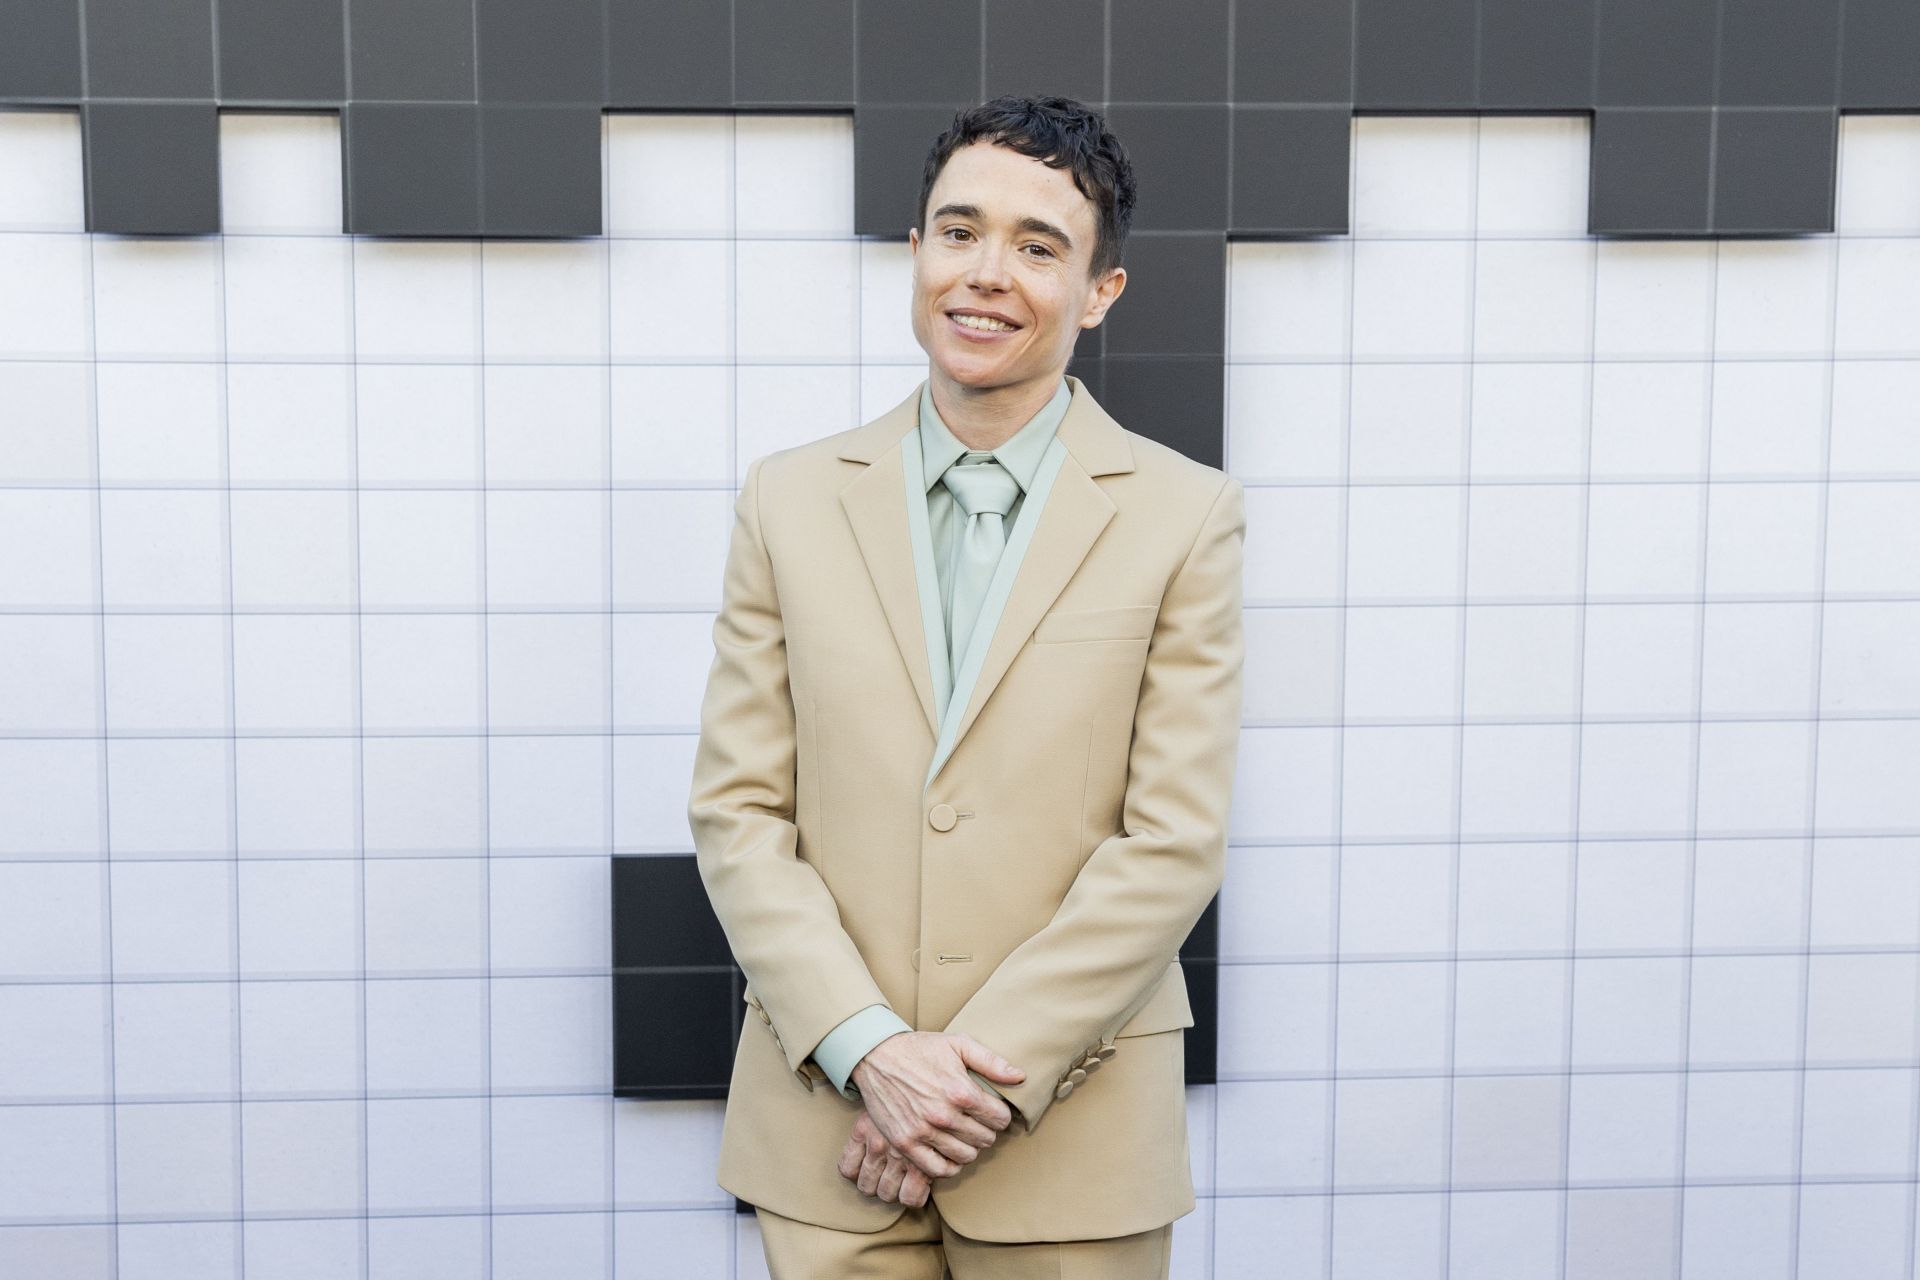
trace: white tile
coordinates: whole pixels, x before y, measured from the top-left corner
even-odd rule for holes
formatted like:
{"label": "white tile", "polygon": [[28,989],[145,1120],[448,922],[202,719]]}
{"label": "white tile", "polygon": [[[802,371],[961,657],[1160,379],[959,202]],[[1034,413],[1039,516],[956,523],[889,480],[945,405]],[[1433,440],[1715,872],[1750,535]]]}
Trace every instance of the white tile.
{"label": "white tile", "polygon": [[1794,1178],[1799,1073],[1791,1071],[1695,1071],[1689,1074],[1686,1098],[1685,1154],[1684,1175],[1688,1180]]}
{"label": "white tile", "polygon": [[[744,365],[735,369],[736,440],[734,456],[738,484],[752,460],[776,449],[789,447],[847,430],[860,424],[855,402],[861,376],[856,366],[814,365]],[[922,369],[915,381],[926,376]]]}
{"label": "white tile", "polygon": [[0,1149],[38,1153],[32,1162],[12,1159],[0,1165],[0,1217],[46,1223],[86,1218],[109,1219],[113,1213],[112,1114],[106,1106],[0,1106]]}
{"label": "white tile", "polygon": [[1821,947],[1855,945],[1910,948],[1920,941],[1920,923],[1905,906],[1920,887],[1920,841],[1913,838],[1859,838],[1817,837],[1813,842],[1813,882],[1809,944]]}
{"label": "white tile", "polygon": [[218,861],[117,862],[110,867],[113,910],[110,924],[113,971],[116,978],[230,978],[234,972],[232,929],[234,864]]}
{"label": "white tile", "polygon": [[248,1221],[241,1253],[246,1275],[273,1274],[291,1280],[328,1280],[351,1273],[364,1257],[363,1235],[366,1223],[356,1217],[328,1218],[299,1217],[279,1219],[264,1217]]}
{"label": "white tile", "polygon": [[611,348],[614,361],[730,361],[734,355],[739,307],[733,245],[729,241],[648,239],[611,241],[608,267],[611,296]]}
{"label": "white tile", "polygon": [[481,243],[470,240],[412,240],[354,237],[352,243],[353,335],[357,357],[363,360],[430,360],[471,361],[479,358],[481,331],[480,282]]}
{"label": "white tile", "polygon": [[1591,604],[1584,609],[1582,713],[1589,717],[1691,715],[1695,700],[1695,654],[1698,644],[1698,610],[1691,604]]}
{"label": "white tile", "polygon": [[[489,1152],[486,1127],[488,1104],[485,1098],[410,1098],[369,1100],[367,1108],[367,1157],[368,1205],[375,1213],[405,1215],[486,1214]],[[420,1258],[422,1268],[436,1268],[449,1258]],[[378,1273],[400,1275],[398,1269]],[[473,1259],[485,1269],[481,1257]]]}
{"label": "white tile", "polygon": [[608,976],[538,977],[513,978],[496,973],[489,985],[490,1086],[499,1093],[575,1091],[610,1093],[612,1089],[612,1026],[606,1011],[612,1006],[612,983]]}
{"label": "white tile", "polygon": [[1589,454],[1588,420],[1593,393],[1591,368],[1583,363],[1518,362],[1486,364],[1474,367],[1472,381],[1470,473],[1477,480],[1524,479],[1586,479]]}
{"label": "white tile", "polygon": [[1462,954],[1496,954],[1504,952],[1564,952],[1571,941],[1572,850],[1569,841],[1524,842],[1503,841],[1462,846],[1459,858],[1456,938]]}
{"label": "white tile", "polygon": [[240,1280],[241,1224],[237,1221],[121,1223],[113,1231],[116,1263],[120,1280],[164,1280],[173,1275],[188,1274],[208,1280]]}
{"label": "white tile", "polygon": [[310,113],[221,111],[218,126],[221,227],[229,237],[250,233],[292,233],[341,234],[343,218],[341,124],[338,112]]}
{"label": "white tile", "polygon": [[1909,712],[1920,705],[1920,649],[1905,642],[1920,624],[1920,601],[1828,601],[1822,611],[1819,683],[1820,709],[1823,713],[1869,711]]}
{"label": "white tile", "polygon": [[362,1051],[359,984],[351,980],[318,981],[253,981],[240,983],[242,1068],[248,1099],[257,1100],[319,1096],[355,1096],[360,1092]]}
{"label": "white tile", "polygon": [[1756,1280],[1788,1280],[1794,1273],[1791,1263],[1794,1236],[1793,1189],[1782,1186],[1715,1186],[1711,1184],[1687,1189],[1680,1244],[1683,1280],[1698,1276],[1736,1274]]}
{"label": "white tile", "polygon": [[1913,298],[1920,289],[1920,243],[1910,237],[1899,239],[1843,239],[1838,248],[1838,297],[1833,344],[1835,355],[1897,356],[1911,358],[1920,354],[1920,320],[1914,316]]}
{"label": "white tile", "polygon": [[1683,1077],[1673,1072],[1608,1072],[1570,1076],[1568,1179],[1574,1184],[1672,1180],[1679,1175]]}
{"label": "white tile", "polygon": [[1698,593],[1703,572],[1705,487],[1685,484],[1620,484],[1594,485],[1589,492],[1586,587],[1588,600],[1646,600],[1694,598]]}
{"label": "white tile", "polygon": [[227,455],[221,400],[222,371],[220,365],[194,362],[101,363],[95,366],[99,475],[103,483],[162,485],[224,485],[227,477]]}
{"label": "white tile", "polygon": [[1466,718],[1546,718],[1567,723],[1578,718],[1582,612],[1574,605],[1499,606],[1485,605],[1466,609],[1463,710]]}
{"label": "white tile", "polygon": [[[1688,972],[1685,958],[1586,957],[1574,959],[1573,1028],[1570,1065],[1578,1072],[1581,1068],[1673,1069],[1684,1062],[1687,1030],[1683,986]],[[1697,986],[1691,995],[1696,1005],[1702,994]]]}
{"label": "white tile", "polygon": [[[1452,976],[1446,964],[1420,961],[1406,962],[1355,963],[1348,959],[1337,967],[1338,997],[1336,1039],[1336,1067],[1339,1072],[1368,1074],[1381,1071],[1429,1073],[1444,1070],[1448,1052]],[[1342,1172],[1342,1182],[1351,1185],[1358,1175],[1350,1169]],[[1357,1077],[1347,1073],[1348,1083]]]}
{"label": "white tile", "polygon": [[1363,959],[1445,952],[1449,949],[1451,926],[1448,904],[1452,874],[1449,853],[1444,845],[1382,845],[1354,846],[1343,851],[1340,868],[1339,942],[1342,958]]}
{"label": "white tile", "polygon": [[350,485],[353,479],[355,462],[354,370],[346,364],[236,364],[227,366],[227,442],[229,473],[234,485],[271,484]]}
{"label": "white tile", "polygon": [[1597,365],[1592,372],[1591,475],[1594,479],[1640,480],[1702,477],[1707,473],[1711,386],[1716,366],[1689,362],[1637,363],[1620,362]]}
{"label": "white tile", "polygon": [[39,363],[12,359],[0,363],[0,399],[10,410],[0,421],[0,483],[93,482],[96,472],[92,393],[101,366],[76,361]]}
{"label": "white tile", "polygon": [[1817,1179],[1904,1178],[1911,1167],[1907,1143],[1915,1102],[1915,1070],[1901,1069],[1823,1070],[1805,1072],[1800,1175]]}
{"label": "white tile", "polygon": [[1461,363],[1361,364],[1350,368],[1350,428],[1344,465],[1336,453],[1334,476],[1345,475],[1355,480],[1458,480],[1467,473],[1469,406],[1474,397],[1469,366]]}
{"label": "white tile", "polygon": [[740,115],[735,118],[733,186],[737,234],[811,234],[853,237],[854,231],[854,161],[853,116],[848,112],[818,115]]}
{"label": "white tile", "polygon": [[1473,228],[1478,121],[1470,117],[1414,116],[1363,116],[1353,121],[1353,231],[1356,236],[1381,233],[1402,234],[1425,232],[1467,233]]}
{"label": "white tile", "polygon": [[1458,807],[1455,782],[1457,753],[1451,728],[1410,725],[1379,727],[1349,726],[1344,732],[1341,766],[1340,829],[1347,837],[1366,840],[1435,838],[1452,832]]}
{"label": "white tile", "polygon": [[359,476],[362,486],[439,485],[479,486],[483,472],[481,413],[482,376],[477,368],[457,365],[408,367],[361,366],[357,373],[356,412]]}
{"label": "white tile", "polygon": [[1545,1074],[1526,1076],[1468,1076],[1453,1083],[1452,1158],[1451,1176],[1456,1193],[1462,1188],[1511,1186],[1558,1187],[1564,1165],[1563,1137],[1565,1078]]}
{"label": "white tile", "polygon": [[353,607],[357,595],[354,556],[354,496],[348,491],[281,491],[239,491],[230,496],[234,605],[243,609],[341,609]]}
{"label": "white tile", "polygon": [[98,608],[94,498],[84,491],[56,491],[0,490],[0,601],[10,606]]}
{"label": "white tile", "polygon": [[727,234],[731,229],[734,210],[733,190],[735,115],[608,113],[604,115],[608,155],[609,235],[684,235],[692,233]]}
{"label": "white tile", "polygon": [[240,985],[232,982],[121,982],[114,984],[111,1030],[112,1092],[121,1101],[159,1100],[222,1101],[232,1098],[236,1083],[236,1007]]}
{"label": "white tile", "polygon": [[484,598],[481,579],[482,499],[479,493],[457,492],[361,492],[358,503],[360,603],[364,609],[479,608]]}
{"label": "white tile", "polygon": [[1210,1196],[1214,1190],[1214,1168],[1216,1161],[1214,1139],[1217,1127],[1215,1112],[1216,1085],[1208,1084],[1189,1084],[1185,1090],[1185,1122],[1188,1138],[1190,1172],[1197,1196]]}
{"label": "white tile", "polygon": [[226,515],[223,495],[210,491],[142,490],[106,490],[99,495],[105,604],[110,607],[189,607],[225,609],[229,598]]}
{"label": "white tile", "polygon": [[1462,732],[1459,822],[1462,837],[1479,839],[1548,838],[1568,830],[1572,823],[1579,730],[1565,723],[1468,725]]}
{"label": "white tile", "polygon": [[853,242],[817,241],[741,240],[734,243],[738,359],[750,362],[852,362],[858,355],[859,253]]}
{"label": "white tile", "polygon": [[731,475],[730,449],[733,433],[733,370],[725,366],[659,366],[618,366],[611,370],[611,470],[615,484],[725,484]]}
{"label": "white tile", "polygon": [[655,490],[627,490],[613,495],[614,543],[613,603],[618,607],[690,608],[712,603],[722,580],[733,517],[733,496],[723,490]]}
{"label": "white tile", "polygon": [[489,767],[487,790],[491,848],[496,854],[514,852],[559,852],[606,851],[608,844],[608,772],[606,744],[597,737],[577,736],[516,737],[497,734],[488,739]]}
{"label": "white tile", "polygon": [[1467,536],[1467,594],[1474,600],[1561,603],[1579,599],[1582,589],[1586,524],[1585,495],[1579,486],[1552,484],[1477,484],[1471,491]]}
{"label": "white tile", "polygon": [[489,986],[484,977],[370,981],[367,985],[367,1088],[374,1094],[434,1095],[444,1093],[484,1093],[487,1068],[485,1030]]}
{"label": "white tile", "polygon": [[1487,1280],[1528,1280],[1535,1276],[1556,1274],[1563,1251],[1560,1237],[1561,1193],[1556,1190],[1500,1190],[1452,1194],[1448,1230],[1448,1275],[1471,1275]]}
{"label": "white tile", "polygon": [[690,733],[621,735],[614,740],[614,844],[622,852],[685,852],[691,847],[685,817],[685,788],[679,780],[690,776],[698,734]]}
{"label": "white tile", "polygon": [[1451,600],[1460,596],[1465,568],[1459,542],[1465,533],[1467,492],[1463,487],[1437,484],[1418,486],[1355,485],[1347,491],[1347,595],[1351,601],[1389,602]]}
{"label": "white tile", "polygon": [[110,846],[116,858],[183,855],[231,857],[233,849],[231,829],[232,781],[226,741],[211,738],[194,740],[124,739],[109,741],[107,777]]}
{"label": "white tile", "polygon": [[1920,592],[1920,480],[1836,485],[1828,493],[1825,590],[1829,597],[1853,593],[1907,596]]}
{"label": "white tile", "polygon": [[108,732],[225,733],[231,729],[228,686],[229,652],[226,619],[211,615],[135,615],[104,618]]}
{"label": "white tile", "polygon": [[703,611],[623,613],[612,618],[613,668],[613,726],[618,730],[666,728],[693,729],[698,726],[705,682],[713,656],[713,614]]}
{"label": "white tile", "polygon": [[[363,1101],[266,1101],[242,1103],[241,1127],[244,1201],[248,1212],[270,1217],[319,1218],[364,1212],[360,1173],[365,1159]],[[256,1263],[250,1256],[247,1270],[253,1271]]]}
{"label": "white tile", "polygon": [[541,1097],[496,1097],[492,1103],[493,1205],[496,1213],[540,1209],[571,1209],[604,1205],[610,1176],[606,1131],[612,1100],[605,1096],[577,1095]]}
{"label": "white tile", "polygon": [[1681,834],[1691,829],[1695,762],[1685,723],[1617,724],[1588,722],[1581,729],[1579,752],[1579,834],[1590,838],[1668,836]]}
{"label": "white tile", "polygon": [[1839,118],[1839,154],[1836,228],[1842,235],[1879,234],[1920,230],[1920,115],[1842,113]]}
{"label": "white tile", "polygon": [[492,730],[518,732],[604,731],[609,721],[608,620],[604,615],[583,614],[495,614],[487,618],[487,721]]}
{"label": "white tile", "polygon": [[354,740],[343,737],[313,738],[246,738],[236,744],[237,830],[241,857],[308,856],[353,856],[358,852],[356,796],[359,763]]}
{"label": "white tile", "polygon": [[[1445,1127],[1446,1081],[1440,1078],[1370,1079],[1346,1077],[1336,1082],[1334,1159],[1341,1189],[1431,1188],[1444,1184],[1447,1174]],[[1351,1195],[1350,1200],[1377,1200],[1383,1197]],[[1412,1275],[1411,1270],[1383,1274]]]}
{"label": "white tile", "polygon": [[1801,1280],[1851,1280],[1856,1277],[1900,1275],[1905,1269],[1910,1231],[1905,1189],[1898,1184],[1813,1184],[1801,1190],[1795,1275]]}
{"label": "white tile", "polygon": [[1355,241],[1352,354],[1363,359],[1465,359],[1470,351],[1472,314],[1473,246],[1463,241]]}
{"label": "white tile", "polygon": [[[1327,1275],[1333,1243],[1328,1238],[1330,1196],[1289,1196],[1285,1197],[1222,1197],[1209,1203],[1212,1214],[1211,1263],[1210,1280],[1309,1280]],[[1287,1240],[1288,1248],[1276,1252],[1273,1241]]]}
{"label": "white tile", "polygon": [[1346,431],[1350,374],[1360,370],[1337,364],[1282,365],[1228,365],[1226,469],[1244,481],[1292,479],[1335,482],[1346,473]]}
{"label": "white tile", "polygon": [[1816,479],[1824,467],[1828,391],[1827,365],[1815,362],[1754,362],[1723,362],[1715,367],[1713,382],[1711,473],[1715,480],[1770,478]]}
{"label": "white tile", "polygon": [[1821,486],[1810,483],[1715,485],[1710,492],[1705,585],[1709,597],[1749,595],[1812,596],[1819,591],[1820,566],[1818,556],[1823,514]]}
{"label": "white tile", "polygon": [[1337,971],[1327,964],[1231,964],[1220,967],[1218,1068],[1222,1079],[1284,1073],[1326,1074],[1333,1065],[1332,1029],[1333,1007],[1332,979]]}
{"label": "white tile", "polygon": [[607,563],[609,551],[608,496],[604,491],[492,492],[486,499],[486,597],[490,607],[605,609],[608,599]]}
{"label": "white tile", "polygon": [[[650,1280],[658,1259],[669,1258],[693,1275],[728,1276],[737,1217],[750,1222],[753,1215],[737,1215],[730,1204],[720,1209],[672,1211],[651,1209],[615,1212],[614,1280]],[[616,1125],[627,1112],[669,1104],[645,1103],[615,1107]],[[746,1265],[753,1259],[743,1256],[740,1280],[747,1278]]]}
{"label": "white tile", "polygon": [[606,410],[609,372],[603,367],[498,365],[486,368],[484,394],[485,474],[489,488],[521,486],[604,486],[608,479]]}
{"label": "white tile", "polygon": [[608,356],[608,241],[603,238],[544,241],[491,238],[482,242],[481,301],[483,309],[483,357],[488,360],[605,361]]}
{"label": "white tile", "polygon": [[1700,735],[1696,821],[1701,834],[1750,835],[1785,835],[1804,831],[1811,821],[1813,728],[1807,721],[1722,721],[1703,724]]}
{"label": "white tile", "polygon": [[10,108],[0,110],[0,231],[82,232],[85,228],[85,201],[82,134],[78,109],[37,110]]}
{"label": "white tile", "polygon": [[1477,119],[1476,230],[1482,236],[1513,235],[1553,235],[1584,239],[1588,230],[1590,121],[1586,116],[1485,116]]}
{"label": "white tile", "polygon": [[[1819,661],[1815,656],[1816,631],[1820,626],[1820,608],[1815,602],[1798,603],[1714,603],[1706,605],[1701,663],[1701,708],[1704,715],[1804,716],[1813,712]],[[1831,655],[1831,632],[1819,645],[1823,656]],[[1828,617],[1848,605],[1831,606]]]}
{"label": "white tile", "polygon": [[912,290],[913,255],[910,247],[902,242],[864,239],[859,242],[859,285],[858,306],[860,357],[863,363],[899,362],[924,368],[927,356],[914,333],[910,313]]}
{"label": "white tile", "polygon": [[610,965],[610,891],[604,858],[548,857],[523,858],[495,857],[490,864],[489,957],[494,973],[535,974],[603,969]]}
{"label": "white tile", "polygon": [[1243,632],[1248,656],[1243,673],[1243,715],[1249,720],[1327,723],[1342,715],[1342,634],[1344,610],[1302,607],[1298,608],[1255,608],[1244,611]]}
{"label": "white tile", "polygon": [[1474,256],[1473,307],[1473,353],[1481,360],[1536,358],[1583,359],[1593,350],[1594,243],[1584,240],[1514,240],[1480,242]]}
{"label": "white tile", "polygon": [[487,926],[486,883],[491,872],[487,862],[478,857],[370,859],[365,870],[366,963],[369,972],[402,973],[475,970],[486,967]]}
{"label": "white tile", "polygon": [[1452,717],[1457,703],[1460,677],[1459,612],[1456,608],[1400,607],[1352,607],[1345,612],[1344,705],[1340,710],[1347,723],[1405,721]]}
{"label": "white tile", "polygon": [[351,242],[334,236],[294,236],[232,236],[224,239],[225,335],[228,352],[235,360],[349,359],[353,350]]}
{"label": "white tile", "polygon": [[235,727],[242,732],[313,732],[353,730],[359,722],[360,699],[356,661],[357,623],[351,615],[239,615],[232,618]]}
{"label": "white tile", "polygon": [[1331,1091],[1324,1080],[1222,1082],[1217,1089],[1219,1111],[1217,1168],[1220,1191],[1237,1195],[1256,1192],[1311,1190],[1326,1185],[1331,1172],[1328,1163]]}
{"label": "white tile", "polygon": [[26,979],[97,980],[107,975],[106,900],[103,863],[61,865],[50,863],[0,864],[0,966],[0,972]]}
{"label": "white tile", "polygon": [[1913,430],[1914,405],[1920,404],[1920,361],[1837,361],[1832,368],[1831,432],[1828,462],[1834,479],[1861,479],[1884,473],[1920,474],[1920,433]]}
{"label": "white tile", "polygon": [[1804,946],[1808,842],[1797,839],[1722,839],[1698,842],[1695,853],[1692,945],[1702,949],[1757,949]]}
{"label": "white tile", "polygon": [[364,787],[365,846],[369,854],[468,853],[485,848],[484,740],[477,737],[395,738],[370,738],[365,742]]}
{"label": "white tile", "polygon": [[1354,267],[1352,240],[1335,238],[1294,242],[1228,242],[1228,360],[1316,357],[1333,360],[1342,359],[1348,354]]}
{"label": "white tile", "polygon": [[80,235],[16,233],[0,235],[0,276],[9,282],[5,296],[0,298],[0,346],[11,358],[33,360],[86,359],[95,355],[96,309],[112,308],[98,317],[109,324],[98,332],[103,341],[99,355],[108,355],[104,340],[118,341],[128,332],[122,320],[125,308],[120,297],[126,286],[117,267],[120,258],[102,243]]}
{"label": "white tile", "polygon": [[223,241],[215,238],[94,237],[85,243],[91,244],[95,348],[98,358],[219,360],[226,354],[222,255]]}
{"label": "white tile", "polygon": [[1230,825],[1235,835],[1327,841],[1338,828],[1341,801],[1337,781],[1341,764],[1340,731],[1329,728],[1309,728],[1292,731],[1256,728],[1242,730]]}
{"label": "white tile", "polygon": [[1917,1037],[1910,1011],[1920,991],[1920,959],[1911,954],[1818,955],[1808,959],[1805,1044],[1806,1064],[1900,1066],[1913,1062]]}
{"label": "white tile", "polygon": [[460,1275],[482,1273],[486,1266],[490,1220],[477,1212],[459,1216],[373,1218],[367,1223],[369,1280],[412,1280],[441,1267]]}
{"label": "white tile", "polygon": [[1685,951],[1689,936],[1687,843],[1675,840],[1612,841],[1582,844],[1577,868],[1575,934],[1582,952]]}
{"label": "white tile", "polygon": [[1834,273],[1834,243],[1830,236],[1779,239],[1730,239],[1718,241],[1715,280],[1714,353],[1720,357],[1760,355],[1821,358],[1829,351]]}
{"label": "white tile", "polygon": [[1643,359],[1663,357],[1704,357],[1712,352],[1715,284],[1715,241],[1699,241],[1602,239],[1596,245],[1595,354],[1604,359]]}
{"label": "white tile", "polygon": [[[1690,1020],[1687,1049],[1691,1067],[1741,1067],[1794,1064],[1802,1060],[1801,1010],[1803,997],[1802,960],[1792,956],[1694,956],[1691,961]],[[1806,1062],[1824,1058],[1816,1029],[1818,1022],[1810,1010],[1806,1033]],[[1809,989],[1817,979],[1808,979]]]}
{"label": "white tile", "polygon": [[485,678],[483,668],[484,618],[465,614],[408,614],[387,616],[369,615],[361,617],[361,693],[364,725],[369,732],[473,732],[485,724]]}
{"label": "white tile", "polygon": [[[0,1095],[10,1103],[95,1101],[113,1094],[119,1070],[117,1052],[110,1056],[107,1043],[109,987],[103,983],[10,983],[0,987],[0,1019],[11,1029],[8,1038],[0,1043]],[[138,1004],[115,1005],[132,1016]],[[124,987],[111,991],[116,999],[129,993]],[[120,1031],[114,1030],[117,1050]]]}
{"label": "white tile", "polygon": [[609,1273],[612,1264],[609,1256],[611,1235],[608,1213],[580,1210],[554,1214],[500,1214],[492,1218],[492,1275],[498,1280],[538,1280],[556,1273],[597,1277]]}
{"label": "white tile", "polygon": [[344,858],[244,859],[238,867],[240,973],[246,978],[355,976],[360,970],[361,896],[358,860]]}
{"label": "white tile", "polygon": [[92,735],[101,731],[100,648],[94,619],[76,615],[0,616],[0,670],[33,674],[31,679],[13,679],[0,686],[0,734],[74,733]]}

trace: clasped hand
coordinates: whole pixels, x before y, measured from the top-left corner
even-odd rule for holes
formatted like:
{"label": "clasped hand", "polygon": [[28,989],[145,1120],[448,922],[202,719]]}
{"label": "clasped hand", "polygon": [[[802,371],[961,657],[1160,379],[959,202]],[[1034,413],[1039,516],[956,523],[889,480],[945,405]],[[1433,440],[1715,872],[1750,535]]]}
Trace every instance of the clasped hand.
{"label": "clasped hand", "polygon": [[1026,1073],[968,1035],[937,1032],[897,1032],[874,1047],[855,1067],[851,1076],[864,1101],[837,1166],[864,1193],[915,1207],[927,1203],[933,1178],[950,1176],[979,1156],[1011,1122],[1012,1111],[1004,1100],[971,1080],[968,1068],[997,1083],[1019,1084]]}

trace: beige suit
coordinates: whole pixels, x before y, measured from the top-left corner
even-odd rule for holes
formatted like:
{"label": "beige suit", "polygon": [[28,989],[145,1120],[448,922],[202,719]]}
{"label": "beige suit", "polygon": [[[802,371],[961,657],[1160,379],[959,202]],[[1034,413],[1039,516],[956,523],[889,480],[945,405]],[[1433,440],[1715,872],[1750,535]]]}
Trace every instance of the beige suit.
{"label": "beige suit", "polygon": [[754,460],[737,501],[688,807],[700,873],[747,983],[748,1018],[736,1052],[717,1174],[721,1187],[780,1216],[865,1233],[893,1224],[904,1207],[862,1193],[835,1168],[859,1106],[838,1094],[808,1054],[845,1017],[878,1000],[918,1029],[967,1033],[1026,1070],[1024,1084],[1000,1086],[1019,1116],[976,1161],[933,1185],[933,1202],[956,1231],[985,1242],[1086,1239],[1142,1232],[1194,1208],[1185,1122],[1182,1029],[1193,1022],[1177,950],[1221,882],[1241,703],[1243,490],[1235,479],[1121,427],[1070,377],[1072,400],[1056,434],[1066,449],[938,771],[935,698],[908,521],[902,439],[916,427],[919,389],[869,424]]}

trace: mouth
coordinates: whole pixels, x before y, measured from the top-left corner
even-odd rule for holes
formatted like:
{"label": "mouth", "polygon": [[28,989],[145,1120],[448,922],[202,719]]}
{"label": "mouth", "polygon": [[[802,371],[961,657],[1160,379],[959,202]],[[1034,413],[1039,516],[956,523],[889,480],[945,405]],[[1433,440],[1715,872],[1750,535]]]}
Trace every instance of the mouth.
{"label": "mouth", "polygon": [[976,342],[989,343],[1008,338],[1021,331],[1021,327],[999,319],[970,313],[946,312],[950,329],[965,340]]}

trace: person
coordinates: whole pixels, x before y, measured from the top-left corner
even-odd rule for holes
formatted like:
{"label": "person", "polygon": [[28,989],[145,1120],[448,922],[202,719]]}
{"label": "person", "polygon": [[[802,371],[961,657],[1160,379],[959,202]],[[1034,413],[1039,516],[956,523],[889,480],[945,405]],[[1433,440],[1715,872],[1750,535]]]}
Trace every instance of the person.
{"label": "person", "polygon": [[752,460],[737,496],[687,809],[700,875],[746,983],[716,1181],[755,1208],[773,1280],[810,1277],[1167,1276],[1173,1220],[1195,1207],[1185,1120],[1184,1029],[1194,1022],[1177,951],[1221,884],[1241,704],[1243,492],[1237,479],[1119,425],[1066,368],[1080,332],[1097,327],[1126,286],[1121,257],[1136,192],[1126,153],[1095,110],[1061,97],[1002,97],[959,113],[931,147],[912,231],[911,327],[929,359],[927,377],[896,406],[861,426]]}

